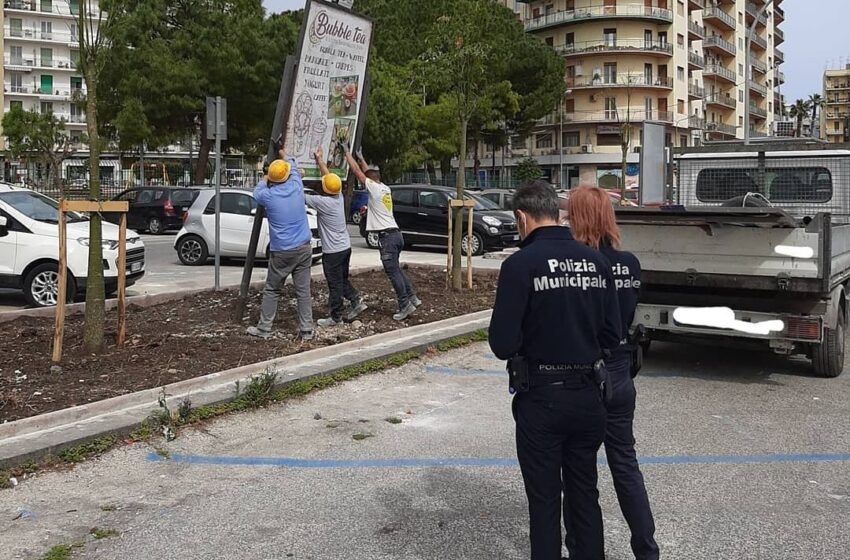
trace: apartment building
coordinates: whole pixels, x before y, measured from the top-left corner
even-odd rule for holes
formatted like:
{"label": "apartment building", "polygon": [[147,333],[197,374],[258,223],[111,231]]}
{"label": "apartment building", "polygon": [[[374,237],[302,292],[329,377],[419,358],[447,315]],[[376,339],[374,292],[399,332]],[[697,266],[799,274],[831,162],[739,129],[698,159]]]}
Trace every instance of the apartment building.
{"label": "apartment building", "polygon": [[[751,137],[767,136],[780,109],[777,88],[785,79],[777,68],[785,57],[778,47],[785,39],[779,27],[785,16],[779,0],[768,6],[765,0],[531,0],[521,2],[520,15],[526,30],[548,44],[566,59],[565,91],[562,104],[542,122],[530,139],[514,139],[507,168],[526,155],[538,160],[551,182],[567,187],[582,183],[615,186],[620,183],[623,123],[631,123],[626,185],[637,185],[641,127],[645,121],[660,122],[667,126],[667,143],[672,146],[686,146],[709,141],[731,140],[744,137],[745,103],[748,107]],[[753,33],[748,84],[745,70],[746,34],[752,26]]]}
{"label": "apartment building", "polygon": [[824,74],[824,105],[821,109],[820,117],[822,130],[821,137],[830,143],[837,143],[850,142],[850,63],[844,69],[836,70],[826,70]]}
{"label": "apartment building", "polygon": [[4,30],[2,40],[4,59],[2,76],[3,84],[2,105],[4,114],[16,106],[33,111],[48,112],[65,119],[67,132],[73,138],[79,138],[85,131],[85,115],[82,101],[85,91],[84,81],[77,67],[79,52],[78,32],[79,0],[4,0],[3,9]]}

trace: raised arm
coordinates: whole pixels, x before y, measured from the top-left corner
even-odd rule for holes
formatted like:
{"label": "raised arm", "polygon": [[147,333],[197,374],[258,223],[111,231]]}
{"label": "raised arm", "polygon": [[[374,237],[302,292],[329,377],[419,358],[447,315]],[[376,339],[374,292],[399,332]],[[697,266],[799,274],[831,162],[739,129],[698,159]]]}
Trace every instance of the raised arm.
{"label": "raised arm", "polygon": [[367,178],[365,175],[365,169],[362,169],[349,151],[345,149],[345,157],[352,171],[359,182],[364,185],[366,184]]}
{"label": "raised arm", "polygon": [[324,156],[324,152],[322,146],[318,146],[314,154],[319,169],[322,176],[328,175],[330,172],[327,166]]}

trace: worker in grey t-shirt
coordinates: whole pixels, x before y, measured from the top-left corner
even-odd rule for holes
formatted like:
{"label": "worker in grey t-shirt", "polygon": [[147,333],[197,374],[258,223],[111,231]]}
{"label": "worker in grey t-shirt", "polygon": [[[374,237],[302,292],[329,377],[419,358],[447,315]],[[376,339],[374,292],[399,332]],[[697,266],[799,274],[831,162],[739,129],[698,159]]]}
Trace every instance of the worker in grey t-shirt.
{"label": "worker in grey t-shirt", "polygon": [[[330,317],[317,320],[318,327],[328,327],[342,324],[343,320],[352,321],[367,308],[349,279],[351,244],[346,222],[343,196],[341,192],[342,183],[339,176],[328,171],[321,145],[314,154],[322,176],[322,188],[324,195],[305,194],[305,201],[308,206],[316,210],[319,234],[322,244],[324,274],[328,285],[329,297]],[[348,314],[344,316],[344,299],[349,301],[351,308]]]}

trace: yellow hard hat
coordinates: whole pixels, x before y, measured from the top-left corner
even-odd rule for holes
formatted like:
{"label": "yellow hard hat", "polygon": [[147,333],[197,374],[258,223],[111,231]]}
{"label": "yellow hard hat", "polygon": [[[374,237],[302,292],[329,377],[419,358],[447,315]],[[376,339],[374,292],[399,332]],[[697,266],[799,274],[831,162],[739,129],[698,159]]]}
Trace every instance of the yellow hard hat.
{"label": "yellow hard hat", "polygon": [[341,179],[337,174],[333,173],[329,173],[322,177],[322,186],[325,193],[331,195],[335,195],[340,193],[342,188],[342,183]]}
{"label": "yellow hard hat", "polygon": [[269,167],[268,176],[269,181],[273,183],[282,183],[287,181],[291,172],[291,166],[289,162],[279,159],[272,162]]}

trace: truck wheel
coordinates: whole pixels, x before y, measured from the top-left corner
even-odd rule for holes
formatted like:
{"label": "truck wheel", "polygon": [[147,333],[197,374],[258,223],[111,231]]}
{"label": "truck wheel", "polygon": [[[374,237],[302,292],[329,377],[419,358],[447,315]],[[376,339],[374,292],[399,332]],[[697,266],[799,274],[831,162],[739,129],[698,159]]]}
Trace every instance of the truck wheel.
{"label": "truck wheel", "polygon": [[467,256],[471,246],[472,256],[479,256],[484,254],[484,242],[480,234],[474,230],[471,239],[465,231],[462,238],[461,249],[463,256]]}
{"label": "truck wheel", "polygon": [[828,328],[824,327],[823,342],[817,345],[813,349],[813,366],[816,373],[822,377],[833,378],[837,377],[842,373],[844,364],[845,352],[845,320],[843,310],[839,314],[835,329]]}
{"label": "truck wheel", "polygon": [[[47,307],[56,305],[58,294],[58,266],[54,263],[44,263],[33,268],[26,276],[24,280],[24,297],[29,305],[35,307]],[[76,291],[76,285],[72,276],[68,273],[66,289],[66,301],[72,304]]]}

